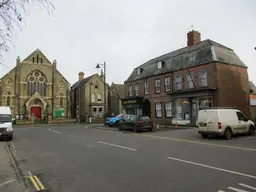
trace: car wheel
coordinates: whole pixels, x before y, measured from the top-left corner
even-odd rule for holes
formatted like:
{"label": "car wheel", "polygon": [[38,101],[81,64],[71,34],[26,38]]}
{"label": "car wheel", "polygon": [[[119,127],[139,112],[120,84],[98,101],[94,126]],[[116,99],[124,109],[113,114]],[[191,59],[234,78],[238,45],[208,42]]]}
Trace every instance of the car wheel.
{"label": "car wheel", "polygon": [[10,141],[14,140],[13,139],[13,136],[12,136],[7,139]]}
{"label": "car wheel", "polygon": [[136,126],[133,126],[133,132],[138,133],[138,130]]}
{"label": "car wheel", "polygon": [[255,132],[255,128],[251,125],[249,128],[248,134],[251,135],[253,135]]}
{"label": "car wheel", "polygon": [[201,133],[201,137],[204,138],[208,138],[208,135],[203,133]]}
{"label": "car wheel", "polygon": [[149,128],[148,131],[151,132],[153,131],[153,128]]}
{"label": "car wheel", "polygon": [[118,130],[121,131],[123,130],[123,126],[120,124],[119,123]]}
{"label": "car wheel", "polygon": [[232,137],[232,132],[230,128],[227,128],[224,133],[224,135],[225,139],[230,140]]}

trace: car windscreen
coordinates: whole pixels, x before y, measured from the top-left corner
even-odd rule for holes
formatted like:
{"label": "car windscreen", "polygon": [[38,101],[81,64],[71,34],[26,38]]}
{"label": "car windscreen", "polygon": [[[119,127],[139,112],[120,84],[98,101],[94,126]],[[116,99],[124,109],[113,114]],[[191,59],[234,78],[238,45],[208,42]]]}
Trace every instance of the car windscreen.
{"label": "car windscreen", "polygon": [[0,122],[12,122],[12,116],[9,114],[0,114]]}
{"label": "car windscreen", "polygon": [[125,114],[120,114],[116,116],[116,118],[120,118]]}
{"label": "car windscreen", "polygon": [[147,116],[142,116],[141,115],[140,120],[146,121],[149,121],[151,119]]}

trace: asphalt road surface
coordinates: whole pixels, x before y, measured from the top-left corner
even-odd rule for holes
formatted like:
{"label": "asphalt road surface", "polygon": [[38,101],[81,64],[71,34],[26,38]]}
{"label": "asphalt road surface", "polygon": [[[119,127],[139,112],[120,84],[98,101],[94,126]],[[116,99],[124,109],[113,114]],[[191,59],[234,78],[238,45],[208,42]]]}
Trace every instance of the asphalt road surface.
{"label": "asphalt road surface", "polygon": [[14,141],[10,145],[25,185],[31,191],[35,191],[35,188],[44,188],[54,192],[148,192],[186,192],[190,191],[197,192],[249,192],[256,191],[256,136],[244,136],[236,137],[229,141],[214,138],[202,139],[198,133],[196,128],[147,133],[147,132],[137,134],[126,132],[110,131],[87,127],[84,125],[73,125],[71,126],[48,126],[37,128],[16,128]]}

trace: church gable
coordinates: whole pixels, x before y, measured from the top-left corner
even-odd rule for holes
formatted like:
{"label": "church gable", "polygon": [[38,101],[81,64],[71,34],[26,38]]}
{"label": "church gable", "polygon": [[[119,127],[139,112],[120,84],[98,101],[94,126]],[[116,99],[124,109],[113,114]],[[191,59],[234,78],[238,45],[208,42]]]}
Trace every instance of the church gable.
{"label": "church gable", "polygon": [[38,64],[52,64],[44,54],[38,49],[37,49],[21,62],[22,63]]}

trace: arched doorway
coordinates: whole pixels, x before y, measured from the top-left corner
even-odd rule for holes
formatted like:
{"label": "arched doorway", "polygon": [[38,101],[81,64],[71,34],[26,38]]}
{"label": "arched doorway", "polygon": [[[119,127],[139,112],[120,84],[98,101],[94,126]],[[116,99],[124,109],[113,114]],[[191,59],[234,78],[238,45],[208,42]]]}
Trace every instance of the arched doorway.
{"label": "arched doorway", "polygon": [[36,98],[32,101],[34,102],[31,104],[31,115],[32,115],[37,119],[41,119],[42,115],[42,103],[40,99]]}

